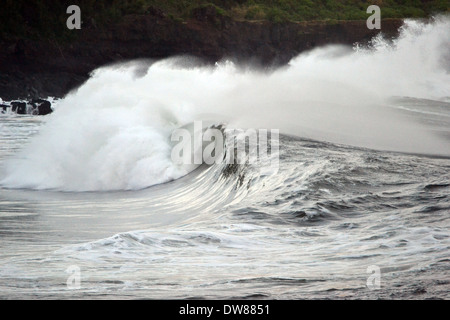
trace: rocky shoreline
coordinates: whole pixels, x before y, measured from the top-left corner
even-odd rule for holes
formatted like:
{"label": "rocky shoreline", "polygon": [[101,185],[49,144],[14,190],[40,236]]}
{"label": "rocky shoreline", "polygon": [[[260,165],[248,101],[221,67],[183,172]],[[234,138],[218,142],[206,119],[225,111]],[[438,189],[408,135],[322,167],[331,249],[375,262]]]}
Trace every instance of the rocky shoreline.
{"label": "rocky shoreline", "polygon": [[84,23],[82,29],[72,31],[79,32],[76,40],[64,44],[44,39],[37,40],[27,39],[0,40],[0,97],[4,100],[45,98],[50,96],[61,97],[87,80],[91,71],[105,64],[142,58],[159,59],[177,55],[188,55],[198,57],[209,63],[228,58],[240,62],[250,62],[264,66],[278,66],[286,63],[301,52],[324,44],[352,44],[356,42],[367,42],[380,31],[388,37],[397,37],[399,28],[404,22],[400,19],[387,19],[382,21],[381,30],[369,30],[366,26],[366,21],[309,22],[299,23],[290,22],[282,23],[237,21],[205,9],[196,13],[190,21],[178,21],[166,16],[163,12],[156,10],[144,15],[128,15],[117,24],[101,29],[97,28],[94,21]]}

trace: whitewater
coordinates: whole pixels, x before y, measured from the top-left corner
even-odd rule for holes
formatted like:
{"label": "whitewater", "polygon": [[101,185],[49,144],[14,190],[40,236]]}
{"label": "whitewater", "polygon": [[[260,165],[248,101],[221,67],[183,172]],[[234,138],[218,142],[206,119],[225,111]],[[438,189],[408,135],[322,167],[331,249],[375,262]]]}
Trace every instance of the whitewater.
{"label": "whitewater", "polygon": [[[192,57],[175,57],[158,61],[140,60],[105,66],[94,71],[87,82],[55,103],[55,112],[45,117],[0,114],[0,298],[9,298],[265,298],[448,298],[450,283],[449,265],[450,231],[450,18],[441,16],[429,22],[406,20],[397,39],[374,38],[368,45],[343,46],[331,45],[300,54],[283,67],[262,69],[223,60],[210,67]],[[176,128],[190,127],[198,120],[210,127],[221,127],[225,135],[238,128],[276,129],[280,132],[277,172],[262,175],[261,165],[249,163],[234,165],[223,162],[211,165],[189,166],[174,162],[170,154],[174,146],[171,135]],[[81,276],[80,287],[73,290],[66,283],[74,266]],[[380,269],[381,287],[369,287],[367,281],[374,267]]]}

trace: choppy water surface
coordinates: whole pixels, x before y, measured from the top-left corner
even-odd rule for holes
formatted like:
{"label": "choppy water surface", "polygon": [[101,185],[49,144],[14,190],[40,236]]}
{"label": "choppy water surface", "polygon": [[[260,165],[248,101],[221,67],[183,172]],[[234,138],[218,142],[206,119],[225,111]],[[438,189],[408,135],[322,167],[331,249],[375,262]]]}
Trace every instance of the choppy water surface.
{"label": "choppy water surface", "polygon": [[[431,27],[411,22],[394,49],[379,48],[374,52],[360,52],[348,59],[332,54],[337,48],[324,49],[297,58],[288,69],[269,74],[230,70],[230,66],[218,70],[184,69],[167,62],[153,64],[142,78],[130,76],[129,67],[101,70],[80,89],[59,103],[56,113],[45,117],[0,115],[0,299],[51,298],[87,299],[254,298],[277,299],[309,299],[322,298],[401,299],[450,298],[450,112],[447,61],[438,55],[441,66],[430,63],[396,79],[397,87],[388,78],[392,68],[380,72],[380,65],[374,66],[366,77],[378,79],[387,71],[385,81],[370,82],[380,91],[357,88],[359,63],[371,57],[380,64],[383,58],[406,54],[406,60],[429,59],[430,55],[417,55],[409,48],[436,38],[448,46],[448,22],[444,20]],[[261,126],[281,129],[278,173],[263,175],[258,165],[203,165],[189,174],[170,163],[170,148],[166,138],[173,128],[196,119],[213,101],[218,102],[208,111],[230,118],[227,108],[241,101],[238,124],[261,122]],[[347,63],[348,80],[341,74],[332,86],[322,71],[309,79],[316,89],[297,94],[293,87],[281,86],[298,78],[304,84],[310,70]],[[380,269],[380,288],[366,287],[372,268]],[[71,288],[68,270],[79,270],[81,279],[79,289]],[[383,89],[387,91],[380,99],[372,100]],[[256,105],[266,112],[266,117],[260,117]],[[242,88],[249,89],[246,96],[240,94]],[[357,104],[363,112],[355,114]]]}

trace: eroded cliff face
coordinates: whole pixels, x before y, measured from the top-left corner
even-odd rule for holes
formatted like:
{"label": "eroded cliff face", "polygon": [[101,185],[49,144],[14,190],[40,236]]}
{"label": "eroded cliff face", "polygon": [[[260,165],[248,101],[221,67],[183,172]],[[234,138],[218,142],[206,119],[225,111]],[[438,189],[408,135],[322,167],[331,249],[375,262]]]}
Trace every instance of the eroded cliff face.
{"label": "eroded cliff face", "polygon": [[146,15],[128,15],[121,22],[107,28],[97,29],[94,21],[87,21],[80,30],[76,40],[66,44],[61,44],[54,41],[21,39],[1,42],[0,63],[0,97],[6,100],[30,97],[62,96],[85,81],[92,70],[105,64],[142,58],[158,59],[176,55],[189,55],[199,57],[208,64],[226,58],[241,62],[250,62],[264,66],[276,66],[284,64],[303,51],[327,44],[352,44],[356,42],[366,42],[380,31],[389,37],[397,36],[402,19],[382,20],[381,30],[369,30],[366,26],[366,21],[359,21],[284,23],[237,21],[207,10],[196,12],[193,19],[185,22],[172,20],[157,9]]}

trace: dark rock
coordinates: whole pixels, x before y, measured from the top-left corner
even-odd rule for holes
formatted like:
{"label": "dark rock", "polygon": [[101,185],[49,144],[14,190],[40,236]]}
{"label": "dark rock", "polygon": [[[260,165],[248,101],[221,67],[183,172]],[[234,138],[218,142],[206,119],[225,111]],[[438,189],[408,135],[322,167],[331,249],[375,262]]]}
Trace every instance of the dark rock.
{"label": "dark rock", "polygon": [[49,101],[41,99],[34,99],[29,103],[33,106],[34,112],[34,114],[41,115],[45,115],[49,114],[53,112],[53,109],[51,108],[51,104]]}
{"label": "dark rock", "polygon": [[0,109],[1,113],[6,113],[8,108],[10,107],[7,105],[0,104]]}
{"label": "dark rock", "polygon": [[24,102],[15,101],[11,102],[11,108],[12,112],[14,112],[18,114],[23,115],[27,114],[27,104]]}

